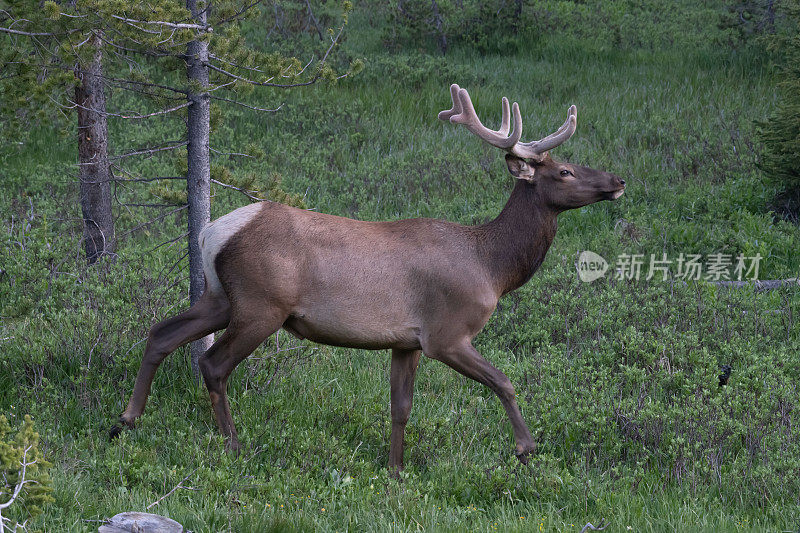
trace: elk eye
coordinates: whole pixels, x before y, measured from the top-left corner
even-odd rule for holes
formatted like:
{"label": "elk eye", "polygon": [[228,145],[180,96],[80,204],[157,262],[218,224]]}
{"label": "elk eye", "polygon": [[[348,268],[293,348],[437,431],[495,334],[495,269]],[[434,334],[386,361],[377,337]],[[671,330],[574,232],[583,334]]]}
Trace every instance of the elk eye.
{"label": "elk eye", "polygon": [[564,169],[565,170],[561,170],[560,175],[563,176],[567,176],[572,175],[572,172],[568,170]]}

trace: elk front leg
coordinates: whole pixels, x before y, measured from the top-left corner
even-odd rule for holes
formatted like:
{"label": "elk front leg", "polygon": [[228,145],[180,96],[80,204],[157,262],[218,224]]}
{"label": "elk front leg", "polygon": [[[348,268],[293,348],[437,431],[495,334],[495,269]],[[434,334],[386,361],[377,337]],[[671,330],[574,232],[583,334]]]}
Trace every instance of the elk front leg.
{"label": "elk front leg", "polygon": [[404,433],[413,403],[413,391],[416,372],[421,354],[419,350],[406,351],[402,350],[393,350],[391,364],[391,409],[392,425],[390,441],[390,451],[388,468],[395,473],[403,469]]}
{"label": "elk front leg", "polygon": [[516,444],[515,454],[523,464],[527,464],[527,456],[535,450],[536,446],[529,430],[523,419],[515,398],[515,390],[507,376],[484,359],[481,354],[468,342],[460,345],[432,350],[430,354],[426,351],[427,356],[441,361],[460,373],[489,387],[499,398],[511,422],[513,428]]}

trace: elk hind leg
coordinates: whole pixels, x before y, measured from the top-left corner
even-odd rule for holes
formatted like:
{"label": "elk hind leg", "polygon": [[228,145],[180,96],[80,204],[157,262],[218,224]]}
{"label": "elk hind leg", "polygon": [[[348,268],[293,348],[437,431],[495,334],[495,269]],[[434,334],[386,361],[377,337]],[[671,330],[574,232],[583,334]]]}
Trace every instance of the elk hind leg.
{"label": "elk hind leg", "polygon": [[215,294],[207,290],[197,303],[184,312],[155,324],[150,330],[142,361],[137,376],[133,392],[126,409],[119,418],[119,424],[113,426],[110,432],[110,438],[117,437],[124,427],[133,427],[134,422],[143,412],[156,371],[165,358],[179,347],[226,327],[230,319],[230,306],[227,298],[223,293]]}
{"label": "elk hind leg", "polygon": [[227,396],[227,384],[229,376],[238,364],[246,358],[268,337],[280,328],[286,317],[276,318],[273,320],[260,320],[256,322],[247,319],[238,321],[232,320],[225,332],[199,360],[200,369],[207,387],[218,426],[226,441],[228,449],[235,452],[239,450],[238,435],[233,421]]}

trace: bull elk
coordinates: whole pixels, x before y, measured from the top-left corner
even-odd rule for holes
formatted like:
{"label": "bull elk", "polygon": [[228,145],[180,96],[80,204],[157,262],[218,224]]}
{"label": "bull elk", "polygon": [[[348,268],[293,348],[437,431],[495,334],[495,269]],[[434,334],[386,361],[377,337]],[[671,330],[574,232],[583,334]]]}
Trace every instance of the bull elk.
{"label": "bull elk", "polygon": [[239,444],[226,393],[229,374],[269,336],[281,328],[299,338],[330,345],[373,350],[391,349],[391,437],[388,465],[391,470],[403,469],[404,431],[412,405],[415,374],[422,353],[489,387],[499,398],[513,426],[517,457],[524,463],[536,446],[519,410],[510,379],[481,356],[471,342],[492,315],[500,297],[526,283],[541,264],[556,234],[558,213],[604,200],[615,200],[624,193],[626,182],[613,174],[552,159],[547,152],[571,138],[576,128],[576,107],[570,107],[566,122],[554,133],[537,141],[521,143],[522,122],[518,105],[503,98],[501,129],[492,131],[481,124],[466,90],[451,85],[452,108],[439,113],[439,119],[462,125],[477,137],[506,152],[507,167],[517,181],[509,200],[497,218],[479,226],[465,226],[441,220],[420,218],[385,222],[360,221],[294,208],[268,201],[244,206],[208,224],[200,234],[206,289],[200,300],[187,310],[152,326],[129,404],[111,431],[112,438],[142,414],[157,367],[169,353],[189,342],[224,328],[225,332],[198,361],[219,427],[230,449],[238,450]]}

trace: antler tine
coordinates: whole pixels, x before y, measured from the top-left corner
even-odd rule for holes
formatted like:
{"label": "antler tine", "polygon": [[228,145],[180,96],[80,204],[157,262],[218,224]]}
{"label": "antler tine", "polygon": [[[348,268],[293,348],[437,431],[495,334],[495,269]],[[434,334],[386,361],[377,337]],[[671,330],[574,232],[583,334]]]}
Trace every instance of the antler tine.
{"label": "antler tine", "polygon": [[565,142],[574,134],[577,124],[577,108],[573,104],[568,111],[568,117],[562,126],[555,132],[537,141],[533,141],[526,143],[519,143],[513,147],[513,153],[519,157],[537,159],[541,158],[545,152],[554,148]]}
{"label": "antler tine", "polygon": [[510,113],[509,102],[506,97],[502,97],[501,103],[502,107],[502,113],[501,126],[497,133],[508,136],[510,129]]}
{"label": "antler tine", "polygon": [[449,121],[450,117],[461,113],[462,111],[460,100],[458,94],[460,87],[456,84],[452,84],[450,87],[451,98],[452,100],[452,105],[451,109],[442,111],[438,115],[438,119],[445,121]]}
{"label": "antler tine", "polygon": [[[503,114],[500,129],[496,131],[486,128],[478,118],[468,92],[454,84],[451,88],[451,96],[456,86],[457,102],[455,96],[453,110],[460,106],[460,112],[456,114],[450,114],[452,110],[445,111],[439,114],[439,118],[448,117],[451,123],[462,124],[472,133],[493,146],[506,150],[510,149],[520,140],[522,129],[522,121],[518,106],[516,102],[511,106],[511,113],[509,113],[508,99],[503,98]],[[511,114],[514,119],[514,132],[509,135]]]}
{"label": "antler tine", "polygon": [[561,125],[557,131],[545,137],[537,142],[542,143],[546,143],[553,139],[562,135],[566,129],[570,127],[571,124],[570,117],[574,115],[577,120],[576,114],[577,114],[576,106],[572,105],[568,111],[568,116],[566,121]]}

